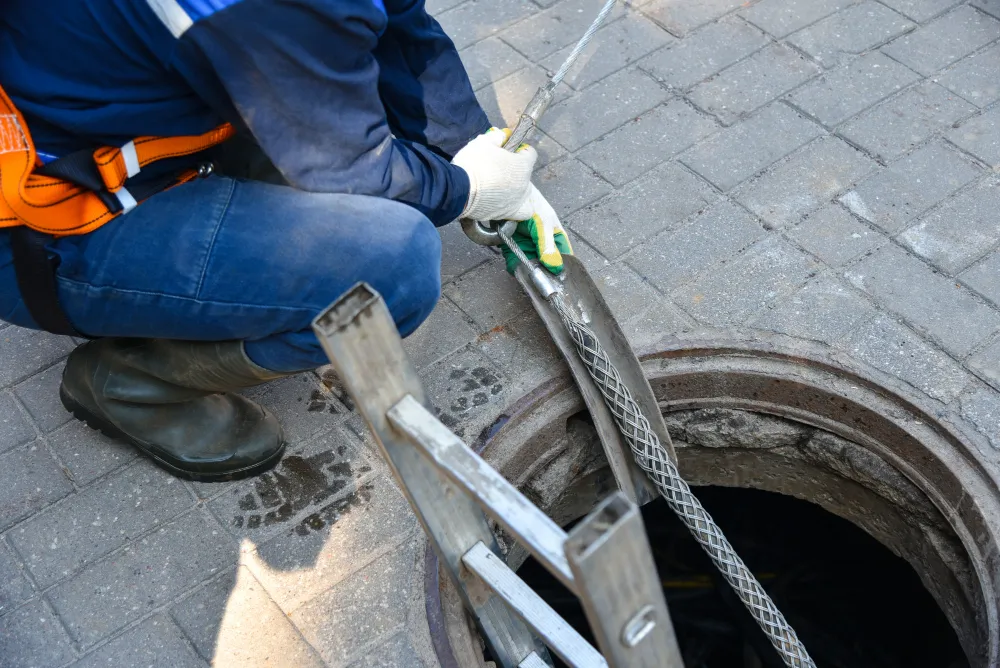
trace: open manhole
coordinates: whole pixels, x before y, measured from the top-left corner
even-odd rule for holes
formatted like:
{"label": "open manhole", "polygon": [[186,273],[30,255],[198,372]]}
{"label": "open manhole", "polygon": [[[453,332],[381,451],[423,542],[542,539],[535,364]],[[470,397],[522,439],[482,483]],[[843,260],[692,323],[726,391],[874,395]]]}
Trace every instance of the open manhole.
{"label": "open manhole", "polygon": [[[982,668],[1000,666],[1000,549],[1000,497],[996,475],[982,458],[978,437],[946,417],[941,407],[893,379],[821,347],[781,337],[744,341],[696,337],[665,342],[642,363],[670,428],[682,472],[801,635],[820,666]],[[484,457],[561,525],[572,526],[615,486],[583,403],[568,378],[551,381],[516,403],[480,445]],[[687,667],[779,666],[762,638],[664,503],[652,502],[643,513]],[[447,668],[485,665],[482,644],[435,559],[428,558],[427,610],[439,660]],[[574,600],[516,545],[501,535],[508,561],[560,612],[587,632]]]}

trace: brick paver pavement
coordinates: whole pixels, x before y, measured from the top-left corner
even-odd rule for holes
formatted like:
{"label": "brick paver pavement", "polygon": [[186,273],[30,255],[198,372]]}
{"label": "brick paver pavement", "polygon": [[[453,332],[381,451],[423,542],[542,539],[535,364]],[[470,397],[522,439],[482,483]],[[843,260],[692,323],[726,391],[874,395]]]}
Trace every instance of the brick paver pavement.
{"label": "brick paver pavement", "polygon": [[[647,0],[620,8],[567,78],[536,142],[542,155],[536,181],[563,217],[576,246],[638,347],[678,330],[708,327],[770,330],[824,342],[913,386],[978,429],[1000,458],[1000,0]],[[334,378],[323,370],[273,383],[251,393],[282,416],[291,439],[289,454],[279,469],[253,481],[216,485],[182,483],[68,418],[55,395],[62,362],[73,342],[8,326],[0,331],[0,665],[9,666],[118,665],[203,666],[214,657],[219,665],[433,666],[420,583],[424,540]],[[475,437],[507,404],[562,367],[535,316],[493,252],[471,245],[455,226],[445,229],[444,296],[433,317],[406,345],[445,421],[466,438]],[[485,108],[510,122],[593,17],[603,0],[429,0],[433,12],[456,38]]]}

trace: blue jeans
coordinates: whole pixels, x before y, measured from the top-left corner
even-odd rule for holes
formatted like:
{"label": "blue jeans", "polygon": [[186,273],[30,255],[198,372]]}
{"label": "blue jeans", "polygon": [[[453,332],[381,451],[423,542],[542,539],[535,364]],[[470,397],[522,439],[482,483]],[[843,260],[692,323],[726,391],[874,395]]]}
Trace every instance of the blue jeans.
{"label": "blue jeans", "polygon": [[[185,184],[157,195],[90,234],[57,239],[49,248],[62,259],[58,271],[59,297],[70,320],[78,330],[94,337],[129,337],[201,340],[244,340],[248,357],[264,368],[281,373],[313,369],[328,362],[310,326],[314,317],[358,281],[366,281],[382,294],[402,336],[410,334],[430,314],[440,295],[440,239],[431,222],[414,208],[389,200],[357,195],[308,193],[279,185],[214,176]],[[0,319],[28,328],[38,328],[21,301],[12,266],[8,233],[0,230]]]}

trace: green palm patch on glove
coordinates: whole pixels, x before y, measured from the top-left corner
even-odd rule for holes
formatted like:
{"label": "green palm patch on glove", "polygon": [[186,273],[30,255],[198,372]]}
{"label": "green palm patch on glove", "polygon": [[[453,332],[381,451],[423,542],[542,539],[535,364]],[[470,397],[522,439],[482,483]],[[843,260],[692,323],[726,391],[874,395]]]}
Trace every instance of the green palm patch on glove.
{"label": "green palm patch on glove", "polygon": [[[562,254],[574,254],[569,240],[562,228],[557,224],[550,238],[547,237],[544,227],[538,215],[532,218],[518,223],[516,230],[512,237],[515,242],[528,258],[534,260],[539,260],[544,267],[554,274],[559,275],[564,270]],[[519,262],[515,254],[504,245],[500,247],[505,258],[507,271],[513,275]]]}

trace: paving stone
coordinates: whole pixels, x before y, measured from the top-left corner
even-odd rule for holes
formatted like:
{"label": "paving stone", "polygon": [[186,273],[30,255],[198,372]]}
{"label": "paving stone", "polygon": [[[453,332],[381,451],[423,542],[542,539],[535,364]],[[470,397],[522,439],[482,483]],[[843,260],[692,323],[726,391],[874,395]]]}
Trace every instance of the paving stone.
{"label": "paving stone", "polygon": [[884,4],[908,16],[914,20],[922,23],[949,9],[961,0],[882,0]]}
{"label": "paving stone", "polygon": [[59,397],[59,388],[61,381],[64,363],[60,363],[30,378],[14,388],[14,392],[28,411],[37,426],[44,432],[49,432],[72,420],[72,415],[63,407]]}
{"label": "paving stone", "polygon": [[14,553],[2,539],[0,539],[0,616],[10,612],[14,607],[30,598],[33,594],[33,587],[23,572]]}
{"label": "paving stone", "polygon": [[948,134],[949,140],[991,166],[996,170],[1000,171],[1000,107],[996,107],[980,116],[974,117],[966,121]]}
{"label": "paving stone", "polygon": [[981,47],[1000,37],[1000,21],[985,15],[968,6],[961,6],[912,33],[895,41],[882,49],[885,53],[921,74],[928,75],[975,51]]}
{"label": "paving stone", "polygon": [[614,185],[620,186],[647,172],[652,168],[677,154],[718,129],[716,123],[704,116],[682,101],[674,99],[633,120],[584,148],[577,157]]}
{"label": "paving stone", "polygon": [[869,0],[859,4],[851,6],[789,36],[788,41],[811,55],[826,67],[839,65],[847,55],[858,55],[915,28],[915,24],[883,5]]}
{"label": "paving stone", "polygon": [[71,501],[30,519],[9,533],[10,540],[24,558],[26,565],[39,585],[44,588],[127,543],[131,539],[176,516],[193,505],[193,500],[179,479],[162,472],[147,461],[142,461],[124,471],[106,478],[78,493]]}
{"label": "paving stone", "polygon": [[968,364],[971,369],[1000,391],[1000,340],[998,340],[969,359]]}
{"label": "paving stone", "polygon": [[981,304],[952,280],[934,272],[917,259],[894,246],[888,246],[875,252],[850,269],[846,275],[852,284],[870,294],[885,308],[898,314],[942,345],[945,349],[958,357],[963,357],[1000,329],[1000,314]]}
{"label": "paving stone", "polygon": [[0,454],[24,444],[35,438],[35,432],[28,424],[17,407],[13,398],[0,392]]}
{"label": "paving stone", "polygon": [[979,107],[986,107],[1000,98],[1000,79],[995,74],[1000,71],[1000,43],[984,51],[965,58],[946,70],[936,79],[941,85]]}
{"label": "paving stone", "polygon": [[702,0],[698,2],[677,2],[673,0],[654,0],[643,5],[641,11],[655,20],[673,33],[681,36],[699,26],[714,20],[742,6],[743,2],[739,0]]}
{"label": "paving stone", "polygon": [[441,273],[442,283],[447,283],[468,271],[496,257],[494,253],[488,248],[471,242],[458,223],[454,223],[437,228],[442,242],[442,264]]}
{"label": "paving stone", "polygon": [[462,438],[474,439],[479,433],[478,427],[483,420],[488,421],[497,415],[508,403],[511,390],[517,388],[492,361],[478,350],[469,349],[442,361],[427,370],[422,376],[427,395],[439,420]]}
{"label": "paving stone", "polygon": [[86,485],[101,476],[124,465],[139,456],[139,451],[130,445],[113,440],[77,421],[73,421],[47,437],[50,446],[67,470],[71,479],[81,486]]}
{"label": "paving stone", "polygon": [[574,215],[566,226],[581,236],[607,258],[616,258],[658,232],[676,228],[684,219],[717,199],[716,195],[706,183],[676,163],[664,163],[645,176]]}
{"label": "paving stone", "polygon": [[592,274],[595,283],[602,294],[616,320],[622,322],[643,312],[646,308],[660,297],[655,289],[630,267],[623,263],[615,263],[602,271]]}
{"label": "paving stone", "polygon": [[275,381],[247,390],[244,394],[272,411],[281,423],[287,439],[290,443],[307,441],[336,427],[347,413],[346,407],[333,396],[329,392],[313,373],[305,373]]}
{"label": "paving stone", "polygon": [[717,266],[726,258],[733,255],[764,236],[765,232],[756,219],[741,208],[726,200],[721,200],[679,229],[669,231],[651,239],[625,258],[628,263],[664,293],[670,293],[680,286],[690,282],[702,272]]}
{"label": "paving stone", "polygon": [[772,307],[766,308],[748,324],[754,327],[801,338],[811,339],[831,344],[843,338],[865,321],[874,317],[877,312],[869,303],[835,279],[824,273],[809,282],[787,299]]}
{"label": "paving stone", "polygon": [[910,150],[940,130],[949,126],[975,111],[975,107],[931,81],[927,81],[906,90],[865,112],[840,127],[838,132],[847,139],[871,153],[884,162],[892,161]]}
{"label": "paving stone", "polygon": [[781,44],[772,44],[742,61],[727,68],[714,77],[694,87],[689,94],[691,100],[701,108],[715,115],[726,124],[730,124],[744,117],[760,107],[807,81],[821,71],[819,67],[792,49]]}
{"label": "paving stone", "polygon": [[965,191],[949,201],[900,235],[900,240],[915,252],[950,275],[955,275],[963,271],[997,245],[1000,240],[1000,218],[996,215],[1000,208],[1000,184],[995,180],[987,180]]}
{"label": "paving stone", "polygon": [[839,10],[849,6],[857,0],[763,0],[740,12],[740,15],[777,38],[782,38]]}
{"label": "paving stone", "polygon": [[829,127],[835,126],[911,83],[919,79],[918,75],[879,52],[872,52],[845,64],[796,91],[788,97],[791,102]]}
{"label": "paving stone", "polygon": [[4,531],[21,520],[72,492],[72,486],[57,463],[38,440],[28,445],[10,452],[0,457],[0,531]]}
{"label": "paving stone", "polygon": [[977,7],[983,11],[997,18],[1000,18],[1000,0],[972,0],[971,5]]}
{"label": "paving stone", "polygon": [[478,41],[496,34],[504,28],[538,11],[536,6],[527,0],[468,0],[453,8],[439,13],[435,17],[455,44],[458,49],[463,49]]}
{"label": "paving stone", "polygon": [[290,531],[305,518],[315,515],[328,507],[339,507],[350,498],[355,498],[373,476],[374,466],[362,455],[360,445],[347,430],[340,428],[286,454],[275,469],[229,487],[207,504],[218,519],[236,538],[247,538],[259,542],[284,531]]}
{"label": "paving stone", "polygon": [[961,415],[975,426],[977,430],[985,436],[993,447],[1000,450],[1000,394],[982,385],[962,395],[959,401]]}
{"label": "paving stone", "polygon": [[568,100],[552,105],[540,121],[540,127],[558,143],[570,150],[577,150],[628,121],[639,116],[660,104],[669,94],[642,70],[631,68],[612,75]]}
{"label": "paving stone", "polygon": [[796,223],[803,215],[827,202],[835,195],[873,169],[877,165],[857,150],[836,137],[821,137],[770,168],[757,178],[745,183],[733,191],[733,196],[773,227],[781,227]]}
{"label": "paving stone", "polygon": [[429,14],[435,16],[466,1],[467,0],[426,0],[425,6]]}
{"label": "paving stone", "polygon": [[[480,335],[473,346],[502,369],[509,381],[512,395],[531,389],[547,379],[566,372],[566,364],[538,315],[532,311],[520,314],[508,322]],[[574,242],[574,250],[583,245],[583,242]],[[598,270],[591,269],[592,276]]]}
{"label": "paving stone", "polygon": [[207,665],[196,656],[180,631],[169,619],[162,615],[155,615],[73,664],[73,668],[97,668],[101,666],[113,666],[117,668],[202,668]]}
{"label": "paving stone", "polygon": [[485,86],[492,84],[528,65],[529,61],[508,45],[498,38],[487,38],[461,51],[460,56],[468,74],[473,90],[477,91]]}
{"label": "paving stone", "polygon": [[263,587],[245,567],[239,567],[236,576],[227,575],[212,582],[173,607],[170,614],[204,658],[216,666],[266,667],[284,665],[308,668],[320,668],[324,665],[315,652],[304,640],[283,612],[268,595]]}
{"label": "paving stone", "polygon": [[10,326],[0,331],[0,388],[19,382],[50,366],[68,354],[75,346],[69,338],[14,326]]}
{"label": "paving stone", "polygon": [[650,55],[640,62],[640,67],[662,83],[672,88],[685,89],[720,71],[769,43],[769,39],[763,33],[739,19],[727,17],[686,36],[683,40],[674,42],[665,48]]}
{"label": "paving stone", "polygon": [[964,283],[1000,307],[1000,252],[994,252],[978,263],[962,273],[959,277]]}
{"label": "paving stone", "polygon": [[422,368],[463,347],[475,338],[477,333],[467,322],[466,318],[456,306],[446,299],[442,299],[430,316],[417,330],[403,341],[403,349],[416,369]]}
{"label": "paving stone", "polygon": [[808,251],[814,254],[829,265],[835,267],[840,266],[870,251],[886,239],[859,222],[842,207],[831,204],[808,216],[801,224],[789,232],[790,236]]}
{"label": "paving stone", "polygon": [[981,173],[980,169],[969,160],[939,142],[934,142],[904,157],[860,183],[840,199],[853,213],[890,233],[898,232],[921,213],[974,179]]}
{"label": "paving stone", "polygon": [[[539,62],[547,56],[567,45],[576,42],[594,19],[604,3],[604,0],[562,0],[552,7],[532,16],[530,20],[517,25],[503,32],[501,38],[534,62]],[[620,5],[613,9],[608,21],[623,15],[624,9]]]}
{"label": "paving stone", "polygon": [[598,175],[595,171],[578,160],[569,158],[557,161],[538,169],[535,174],[534,183],[543,194],[560,217],[564,217],[611,192],[612,187]]}
{"label": "paving stone", "polygon": [[444,294],[473,320],[480,334],[500,325],[522,312],[531,308],[530,301],[513,278],[506,273],[504,262],[498,259],[475,269],[443,288]]}
{"label": "paving stone", "polygon": [[823,133],[824,129],[780,102],[776,102],[766,107],[747,119],[698,144],[683,154],[679,160],[724,191],[728,191],[746,179]]}
{"label": "paving stone", "polygon": [[622,328],[632,347],[640,354],[645,351],[655,352],[657,343],[664,337],[695,329],[698,325],[693,319],[671,302],[659,298],[646,306],[644,312],[621,323]]}
{"label": "paving stone", "polygon": [[904,381],[933,398],[947,403],[959,395],[968,382],[968,375],[950,358],[928,344],[907,328],[885,315],[880,315],[860,328],[845,344],[846,350],[855,357],[892,376]]}
{"label": "paving stone", "polygon": [[[676,41],[674,37],[638,13],[632,13],[617,21],[606,25],[594,35],[593,40],[581,54],[578,61],[566,74],[564,82],[576,90],[580,90],[629,65],[659,48]],[[570,44],[541,61],[541,65],[551,74],[557,72],[576,45]]]}
{"label": "paving stone", "polygon": [[293,613],[291,619],[309,643],[318,650],[322,658],[329,664],[340,665],[355,657],[364,646],[397,633],[406,620],[407,601],[410,594],[409,585],[413,580],[399,577],[399,573],[412,573],[416,568],[416,555],[413,545],[405,545],[355,574]]}
{"label": "paving stone", "polygon": [[166,603],[236,560],[237,547],[215,523],[210,521],[201,513],[195,512],[157,530],[153,533],[126,546],[121,552],[91,566],[75,577],[50,590],[49,595],[53,605],[75,639],[83,646],[90,646],[150,611]]}
{"label": "paving stone", "polygon": [[710,269],[698,280],[673,292],[670,298],[698,320],[715,326],[734,325],[744,323],[760,310],[801,286],[819,270],[820,266],[816,261],[778,238],[771,237],[752,247],[729,262],[725,262]]}
{"label": "paving stone", "polygon": [[425,665],[414,649],[408,636],[404,634],[398,634],[384,644],[370,650],[368,655],[349,664],[346,668],[396,668],[401,665],[410,668],[423,668]]}
{"label": "paving stone", "polygon": [[57,619],[43,601],[39,599],[3,617],[0,621],[0,644],[3,650],[2,662],[4,666],[23,668],[48,668],[65,664],[75,658],[71,642]]}
{"label": "paving stone", "polygon": [[390,476],[384,475],[371,480],[344,502],[325,508],[314,517],[258,546],[256,551],[245,554],[243,561],[280,608],[287,614],[296,610],[385,554],[396,552],[401,544],[410,542],[420,529],[415,517]]}

